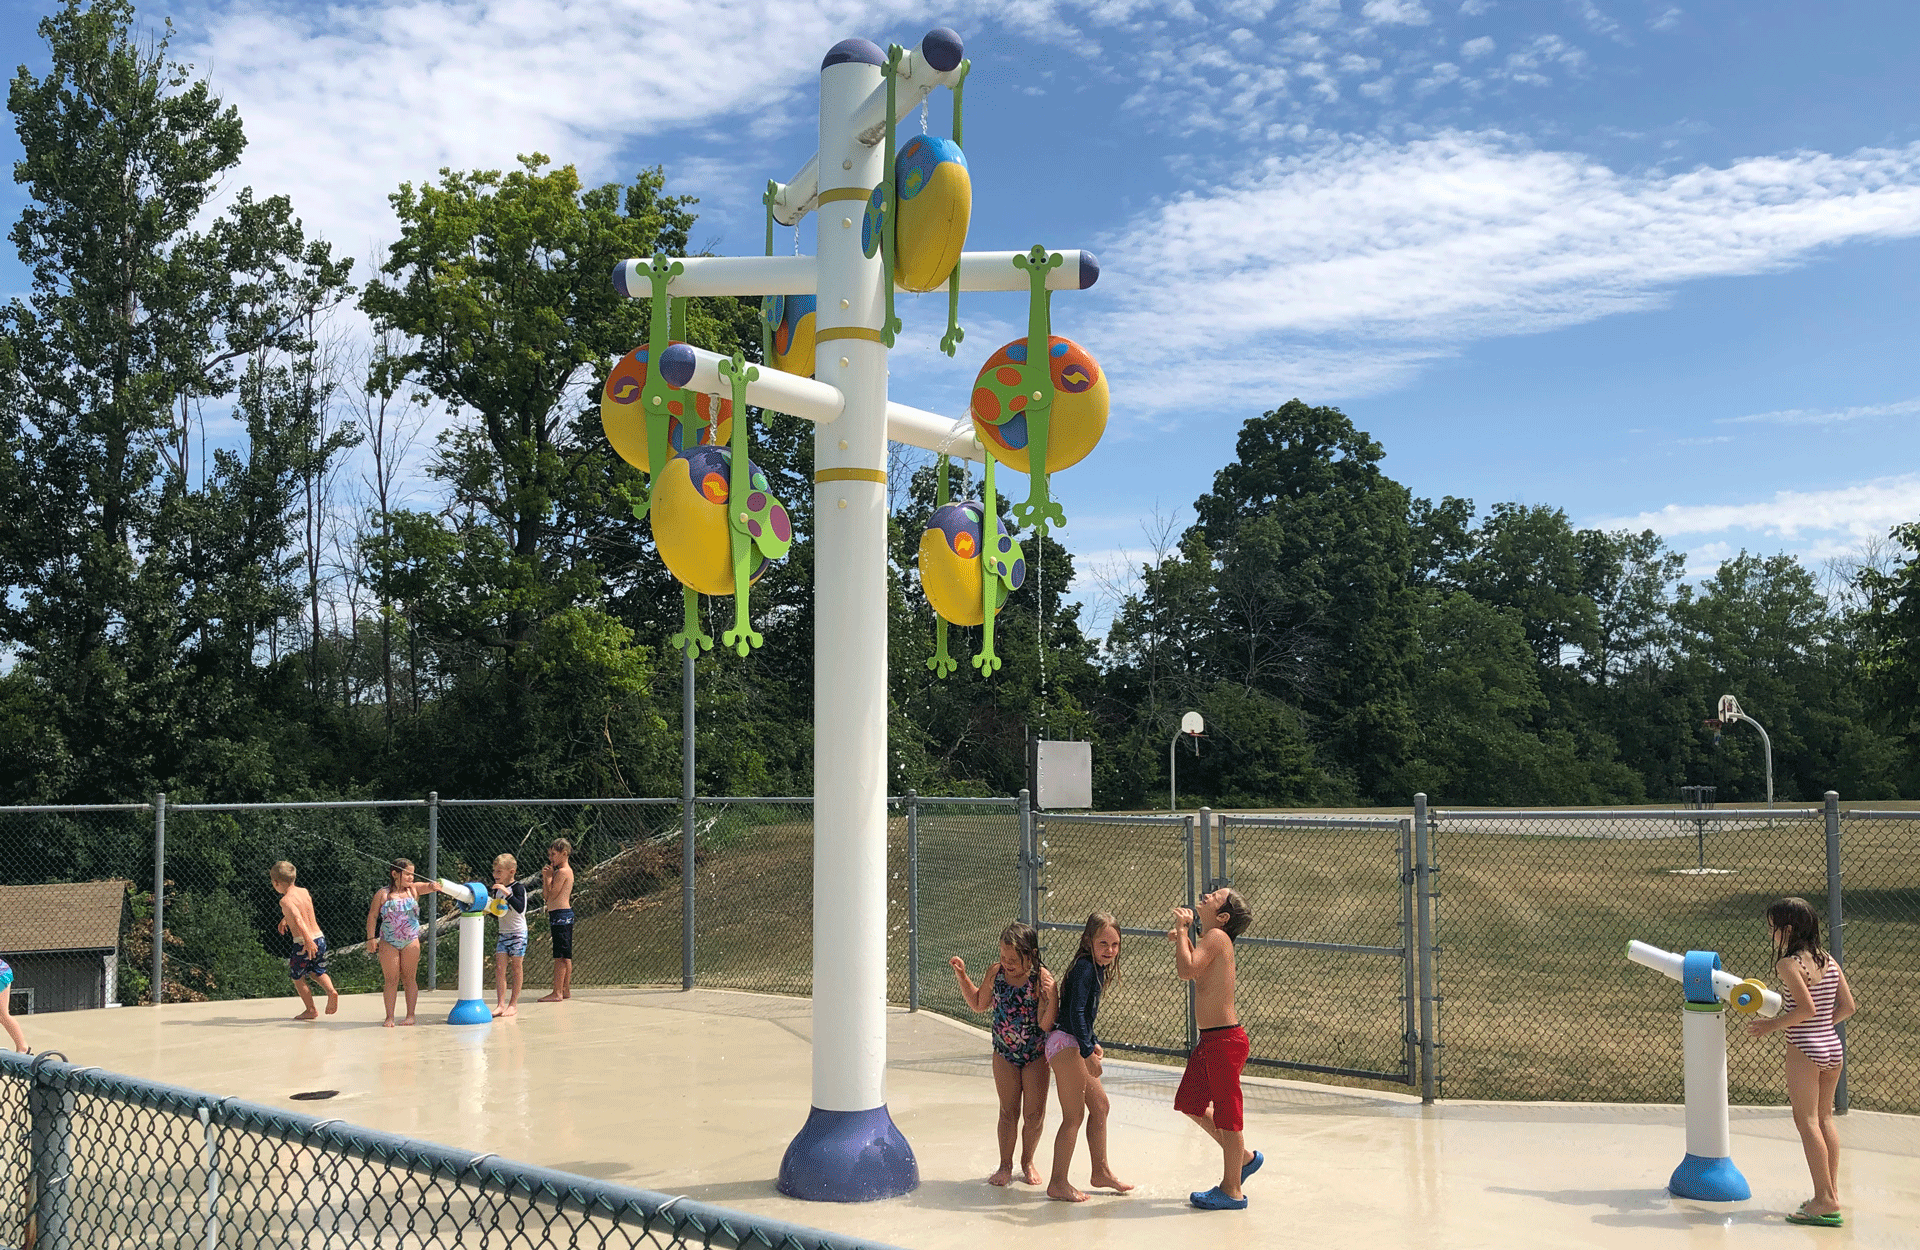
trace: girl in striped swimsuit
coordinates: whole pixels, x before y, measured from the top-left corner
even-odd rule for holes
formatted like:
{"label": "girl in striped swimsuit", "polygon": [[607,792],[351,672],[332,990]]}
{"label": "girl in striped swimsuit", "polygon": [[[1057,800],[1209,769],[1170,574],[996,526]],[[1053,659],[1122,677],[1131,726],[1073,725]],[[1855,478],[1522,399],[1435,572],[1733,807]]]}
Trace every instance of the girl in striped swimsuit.
{"label": "girl in striped swimsuit", "polygon": [[1787,897],[1768,907],[1767,918],[1787,1010],[1774,1019],[1757,1021],[1748,1030],[1755,1038],[1784,1029],[1789,1041],[1785,1063],[1790,1101],[1814,1184],[1815,1196],[1786,1218],[1790,1223],[1838,1227],[1842,1224],[1837,1194],[1839,1140],[1833,1116],[1833,1103],[1844,1060],[1843,1046],[1834,1026],[1854,1014],[1855,1004],[1841,967],[1820,946],[1818,915],[1804,899]]}

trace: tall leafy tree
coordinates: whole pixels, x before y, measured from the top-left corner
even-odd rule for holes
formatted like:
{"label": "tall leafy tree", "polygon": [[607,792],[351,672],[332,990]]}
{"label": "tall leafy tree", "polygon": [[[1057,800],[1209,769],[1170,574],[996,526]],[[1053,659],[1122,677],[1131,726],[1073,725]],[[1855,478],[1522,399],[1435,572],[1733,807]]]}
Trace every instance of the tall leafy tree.
{"label": "tall leafy tree", "polygon": [[[294,425],[313,413],[263,415],[276,372],[310,349],[312,321],[345,294],[348,268],[305,234],[286,200],[241,191],[217,214],[217,198],[245,143],[239,116],[169,56],[166,37],[142,43],[127,0],[69,0],[39,24],[51,56],[47,73],[18,70],[8,100],[24,155],[13,171],[29,200],[11,234],[32,285],[0,315],[8,467],[0,507],[7,594],[0,602],[0,640],[18,650],[52,728],[59,763],[40,780],[47,793],[130,794],[170,777],[193,748],[258,737],[259,676],[251,662],[258,637],[284,615],[286,580],[280,561],[291,527],[287,486],[304,465],[282,442],[306,442]],[[191,463],[192,429],[202,405],[235,403],[256,442],[207,466]]]}

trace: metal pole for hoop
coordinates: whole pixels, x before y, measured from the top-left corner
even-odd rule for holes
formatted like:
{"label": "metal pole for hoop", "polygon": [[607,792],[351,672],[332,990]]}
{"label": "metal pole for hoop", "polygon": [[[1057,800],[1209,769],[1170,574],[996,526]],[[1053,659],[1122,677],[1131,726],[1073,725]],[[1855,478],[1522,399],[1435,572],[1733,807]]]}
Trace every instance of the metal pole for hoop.
{"label": "metal pole for hoop", "polygon": [[[437,790],[428,794],[427,807],[428,833],[427,866],[427,879],[434,882],[439,879],[438,857],[439,825],[439,798]],[[428,928],[427,957],[428,968],[427,979],[429,992],[438,989],[437,973],[439,936],[438,928],[431,924]]]}
{"label": "metal pole for hoop", "polygon": [[164,791],[155,794],[154,873],[151,937],[151,983],[149,1000],[152,1005],[160,1005],[164,1000],[164,946],[165,830],[167,797]]}
{"label": "metal pole for hoop", "polygon": [[[1824,813],[1828,899],[1828,948],[1836,964],[1843,960],[1844,942],[1844,908],[1839,794],[1835,791],[1827,791],[1824,797]],[[1843,1062],[1834,1098],[1835,1114],[1846,1114],[1849,1106],[1847,1068]],[[1841,1041],[1843,1060],[1846,1052],[1846,1021],[1841,1021],[1834,1027]]]}
{"label": "metal pole for hoop", "polygon": [[1180,728],[1169,742],[1169,757],[1170,815],[1177,815],[1177,789],[1175,772],[1176,749],[1179,739],[1183,736],[1190,736],[1196,740],[1196,751],[1198,738],[1204,731],[1204,722],[1199,712],[1189,711],[1182,715]]}
{"label": "metal pole for hoop", "polygon": [[693,990],[695,983],[696,855],[695,836],[695,661],[689,654],[683,656],[683,756],[682,801],[682,983],[683,991]]}

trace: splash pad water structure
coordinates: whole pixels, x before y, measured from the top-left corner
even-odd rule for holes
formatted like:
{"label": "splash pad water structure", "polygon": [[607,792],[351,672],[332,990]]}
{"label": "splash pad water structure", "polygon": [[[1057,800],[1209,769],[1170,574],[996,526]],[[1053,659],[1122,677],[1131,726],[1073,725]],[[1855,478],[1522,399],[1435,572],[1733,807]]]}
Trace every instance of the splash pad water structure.
{"label": "splash pad water structure", "polygon": [[[1107,381],[1089,353],[1050,332],[1050,292],[1092,286],[1099,264],[1086,251],[964,252],[972,196],[961,141],[961,92],[969,67],[959,35],[936,28],[912,51],[846,38],[822,61],[818,150],[788,182],[767,184],[767,256],[633,259],[615,267],[616,290],[651,301],[650,342],[617,365],[603,392],[602,417],[615,450],[649,475],[648,497],[632,504],[636,517],[650,516],[660,554],[685,588],[685,626],[671,641],[689,657],[714,646],[699,622],[696,592],[734,595],[733,625],[719,641],[743,657],[762,642],[748,613],[752,581],[793,542],[792,520],[750,458],[750,405],[815,422],[815,791],[812,1109],[779,1168],[782,1193],[811,1200],[862,1201],[908,1193],[919,1184],[917,1161],[886,1109],[887,473],[889,439],[940,454],[939,505],[947,505],[947,457],[982,462],[984,497],[962,523],[936,527],[946,545],[922,543],[940,622],[931,670],[943,677],[959,666],[947,651],[947,622],[981,625],[981,649],[971,662],[984,676],[1002,667],[993,645],[993,615],[1025,578],[1024,552],[997,512],[995,463],[1002,456],[1027,468],[1031,490],[1010,516],[1042,533],[1066,519],[1048,492],[1048,474],[1087,455],[1106,426]],[[888,354],[902,325],[894,310],[894,289],[925,291],[948,287],[946,351],[953,355],[964,336],[957,319],[961,291],[1028,291],[1029,331],[986,361],[960,421],[898,403],[888,397]],[[684,344],[684,300],[698,296],[761,296],[764,366]],[[952,140],[917,137],[895,152],[898,119],[942,86],[954,92]],[[773,224],[794,225],[817,213],[817,256],[773,257]],[[811,379],[777,368],[812,365]]]}

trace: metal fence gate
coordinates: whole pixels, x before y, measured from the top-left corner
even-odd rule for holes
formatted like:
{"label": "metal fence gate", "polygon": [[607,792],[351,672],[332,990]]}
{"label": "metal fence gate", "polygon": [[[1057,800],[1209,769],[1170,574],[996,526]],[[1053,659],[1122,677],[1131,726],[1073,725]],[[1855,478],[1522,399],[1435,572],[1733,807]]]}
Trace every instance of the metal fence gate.
{"label": "metal fence gate", "polygon": [[1254,1047],[1248,1064],[1412,1085],[1418,1080],[1422,989],[1417,954],[1413,825],[1409,819],[1217,815],[1203,812],[1202,843],[1216,843],[1217,880],[1256,901],[1251,932],[1236,940],[1238,1014]]}

